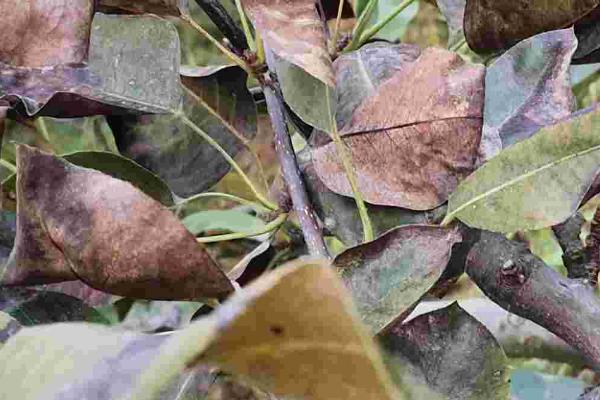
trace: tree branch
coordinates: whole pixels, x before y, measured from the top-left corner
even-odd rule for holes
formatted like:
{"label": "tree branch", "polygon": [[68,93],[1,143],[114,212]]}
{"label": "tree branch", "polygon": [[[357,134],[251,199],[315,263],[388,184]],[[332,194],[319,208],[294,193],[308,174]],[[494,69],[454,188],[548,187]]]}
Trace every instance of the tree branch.
{"label": "tree branch", "polygon": [[579,351],[594,368],[600,369],[600,299],[594,292],[590,286],[579,281],[566,278],[545,265],[541,260],[531,254],[523,244],[507,240],[504,236],[488,232],[482,232],[480,241],[472,248],[467,258],[466,272],[488,297],[506,310],[528,319],[544,327],[558,336]]}
{"label": "tree branch", "polygon": [[310,255],[330,258],[324,240],[322,230],[317,222],[304,185],[293,148],[285,118],[285,109],[282,95],[276,83],[273,55],[265,45],[267,63],[271,72],[271,82],[264,84],[263,89],[268,110],[275,136],[275,145],[283,176],[293,204],[293,208],[298,217]]}
{"label": "tree branch", "polygon": [[196,0],[196,3],[199,5],[221,32],[229,41],[233,47],[241,52],[244,50],[248,49],[244,32],[239,28],[233,19],[222,5],[219,0]]}

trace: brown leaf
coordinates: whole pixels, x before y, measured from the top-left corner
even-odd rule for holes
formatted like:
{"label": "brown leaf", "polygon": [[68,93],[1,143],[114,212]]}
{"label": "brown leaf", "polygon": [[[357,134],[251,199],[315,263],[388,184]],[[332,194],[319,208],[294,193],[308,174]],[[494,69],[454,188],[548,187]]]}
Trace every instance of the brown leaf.
{"label": "brown leaf", "polygon": [[12,65],[32,67],[38,67],[70,63],[79,63],[85,61],[87,55],[89,34],[93,11],[93,0],[3,0],[0,4],[0,13],[2,20],[0,27],[0,61]]}
{"label": "brown leaf", "polygon": [[112,293],[129,297],[159,299],[194,299],[210,297],[224,297],[233,290],[229,281],[205,251],[171,212],[130,184],[93,170],[76,166],[56,157],[21,144],[17,149],[17,236],[15,242],[16,265],[9,267],[4,276],[4,284],[17,285],[40,284],[80,279],[92,287]]}
{"label": "brown leaf", "polygon": [[[344,125],[341,131],[344,141],[350,150],[358,178],[359,187],[366,201],[376,204],[402,207],[419,210],[431,209],[445,202],[460,180],[472,171],[481,133],[484,91],[483,87],[484,67],[465,63],[458,55],[444,50],[431,48],[423,51],[420,57],[381,83],[370,97],[366,98],[355,110],[349,122]],[[315,150],[313,154],[317,173],[329,189],[337,193],[350,196],[352,192],[334,145],[330,143]]]}
{"label": "brown leaf", "polygon": [[583,17],[600,4],[600,0],[582,0],[574,1],[552,0],[522,0],[517,2],[513,1],[483,0],[467,0],[465,11],[464,30],[469,47],[478,52],[492,51],[506,49],[521,40],[542,32],[569,27]]}
{"label": "brown leaf", "polygon": [[331,61],[327,48],[324,26],[317,13],[314,0],[296,0],[292,1],[270,0],[243,0],[243,4],[258,31],[260,31],[265,44],[277,55],[287,61],[293,63],[329,86],[334,86],[334,78],[331,68]]}

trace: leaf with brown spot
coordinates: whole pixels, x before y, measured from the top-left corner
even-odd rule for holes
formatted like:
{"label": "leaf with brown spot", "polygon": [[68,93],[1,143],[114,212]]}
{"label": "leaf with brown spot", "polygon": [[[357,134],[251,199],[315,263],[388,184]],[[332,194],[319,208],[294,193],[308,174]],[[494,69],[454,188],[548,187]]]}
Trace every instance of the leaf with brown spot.
{"label": "leaf with brown spot", "polygon": [[575,112],[576,105],[570,83],[569,68],[572,56],[577,46],[577,41],[572,28],[541,33],[518,43],[487,67],[485,81],[485,91],[484,122],[480,147],[480,163],[488,160],[497,154],[504,148],[530,137],[542,127],[555,123]]}
{"label": "leaf with brown spot", "polygon": [[391,370],[401,368],[403,373],[408,363],[409,370],[446,399],[459,400],[463,399],[480,400],[506,400],[509,395],[509,372],[508,360],[503,350],[486,327],[466,312],[455,302],[449,306],[420,316],[404,324],[397,324],[386,334],[379,338],[387,354],[387,363]]}
{"label": "leaf with brown spot", "polygon": [[[361,63],[365,73],[352,80],[339,81],[340,104],[351,103],[342,96],[359,96],[365,84],[373,86],[372,94],[366,97],[354,110],[348,121],[341,121],[341,134],[352,155],[360,189],[367,202],[419,210],[433,209],[443,203],[461,180],[473,170],[482,124],[484,67],[465,63],[458,55],[441,49],[429,48],[413,61],[396,56],[399,63],[408,63],[380,83],[369,75],[369,64],[357,57],[355,62]],[[348,196],[353,194],[334,145],[330,143],[314,150],[313,156],[318,176],[331,191]]]}
{"label": "leaf with brown spot", "polygon": [[187,11],[188,5],[188,0],[97,0],[98,6],[98,10],[102,12],[113,12],[137,14],[141,14],[150,13],[160,15],[178,16]]}
{"label": "leaf with brown spot", "polygon": [[223,298],[233,290],[230,282],[215,263],[171,212],[130,184],[93,170],[76,166],[56,157],[27,146],[17,147],[17,233],[14,252],[16,264],[9,266],[3,277],[4,285],[31,285],[80,279],[94,288],[129,297],[157,299],[194,299],[212,297]]}
{"label": "leaf with brown spot", "polygon": [[465,11],[465,17],[464,26],[466,39],[470,47],[477,52],[488,52],[506,49],[519,41],[542,32],[569,27],[600,5],[600,0],[579,0],[575,1],[555,0],[526,0],[518,1],[478,0],[467,0]]}
{"label": "leaf with brown spot", "polygon": [[[58,324],[23,329],[0,350],[0,397],[24,399],[79,399],[83,398],[151,400],[183,372],[197,365],[214,366],[247,380],[261,389],[289,398],[343,400],[386,400],[411,398],[399,394],[393,386],[374,343],[356,316],[350,298],[338,276],[326,261],[302,259],[278,268],[236,293],[212,314],[169,336],[140,335],[90,324]],[[43,357],[37,352],[38,348],[44,348]],[[91,396],[100,392],[100,397]]]}
{"label": "leaf with brown spot", "polygon": [[412,308],[440,277],[449,262],[453,245],[461,241],[461,236],[458,231],[435,226],[419,225],[408,225],[391,230],[373,241],[348,249],[335,258],[334,265],[341,269],[342,278],[352,294],[364,322],[376,333],[384,330],[392,324],[400,321],[407,317]]}
{"label": "leaf with brown spot", "polygon": [[270,0],[243,0],[242,2],[256,29],[260,32],[267,48],[274,53],[274,65],[284,98],[292,110],[303,120],[312,126],[327,132],[331,132],[331,117],[334,113],[335,101],[333,94],[335,79],[327,46],[324,24],[318,15],[315,0],[296,0],[292,1]]}
{"label": "leaf with brown spot", "polygon": [[97,13],[91,26],[91,34],[87,58],[83,64],[57,64],[41,68],[22,66],[11,67],[0,63],[0,102],[6,101],[23,116],[45,115],[64,118],[102,114],[110,115],[132,111],[148,113],[166,113],[177,109],[181,96],[178,70],[179,66],[180,51],[177,31],[171,23],[155,16],[114,16]]}
{"label": "leaf with brown spot", "polygon": [[92,20],[94,0],[57,0],[53,1],[39,0],[3,0],[0,4],[0,13],[3,22],[0,26],[0,62],[15,66],[30,67],[40,67],[72,63],[79,63],[86,60],[88,50],[89,28]]}

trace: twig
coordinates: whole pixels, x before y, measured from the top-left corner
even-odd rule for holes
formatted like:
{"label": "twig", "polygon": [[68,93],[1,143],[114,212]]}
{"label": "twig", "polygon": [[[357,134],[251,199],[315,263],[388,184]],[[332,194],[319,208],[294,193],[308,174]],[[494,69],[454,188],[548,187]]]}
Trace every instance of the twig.
{"label": "twig", "polygon": [[[293,207],[298,217],[310,255],[330,258],[324,240],[322,230],[317,222],[304,185],[293,148],[285,118],[285,112],[283,100],[280,90],[272,83],[263,85],[263,89],[271,122],[274,132],[276,149],[282,173],[292,200]],[[269,69],[275,72],[273,56],[269,48],[265,46],[265,53]]]}
{"label": "twig", "polygon": [[221,32],[229,41],[233,47],[241,52],[244,50],[248,49],[244,33],[237,25],[233,19],[228,13],[219,0],[196,0],[196,3],[199,5]]}
{"label": "twig", "polygon": [[482,232],[480,241],[472,248],[467,259],[466,272],[490,299],[505,309],[544,327],[558,336],[579,351],[595,368],[600,369],[600,300],[588,284],[566,278],[547,266],[539,259],[531,254],[523,244],[507,240],[503,235],[487,232]]}

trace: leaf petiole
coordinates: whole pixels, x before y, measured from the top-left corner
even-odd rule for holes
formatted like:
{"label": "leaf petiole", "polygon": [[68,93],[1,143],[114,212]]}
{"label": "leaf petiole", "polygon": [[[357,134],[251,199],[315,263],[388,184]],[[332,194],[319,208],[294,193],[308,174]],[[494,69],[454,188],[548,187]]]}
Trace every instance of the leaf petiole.
{"label": "leaf petiole", "polygon": [[245,199],[231,194],[219,192],[204,192],[192,196],[173,206],[169,207],[170,209],[174,210],[177,215],[181,210],[184,205],[197,199],[203,198],[218,197],[237,202],[238,203],[249,206],[259,211],[268,211],[270,210],[261,205],[250,200]]}
{"label": "leaf petiole", "polygon": [[277,210],[278,206],[267,199],[256,187],[250,179],[244,172],[234,159],[209,135],[192,121],[181,111],[175,111],[174,114],[176,117],[180,118],[182,122],[205,140],[223,156],[230,165],[240,176],[250,189],[258,201],[263,205],[270,210]]}
{"label": "leaf petiole", "polygon": [[357,48],[361,47],[365,43],[375,35],[398,15],[414,2],[416,0],[405,0],[395,8],[382,20],[364,32],[360,37],[358,41]]}
{"label": "leaf petiole", "polygon": [[264,234],[271,232],[279,228],[287,219],[288,213],[282,213],[277,216],[277,218],[267,224],[263,227],[254,231],[248,232],[237,232],[228,234],[211,236],[199,238],[195,239],[200,243],[210,243],[233,240],[255,237]]}
{"label": "leaf petiole", "polygon": [[256,44],[251,31],[247,18],[240,0],[235,0],[236,7],[239,15],[247,42],[249,47],[251,51],[256,52]]}

